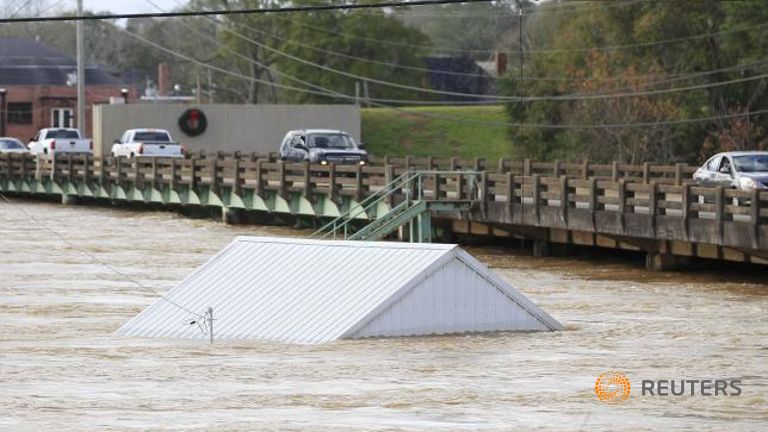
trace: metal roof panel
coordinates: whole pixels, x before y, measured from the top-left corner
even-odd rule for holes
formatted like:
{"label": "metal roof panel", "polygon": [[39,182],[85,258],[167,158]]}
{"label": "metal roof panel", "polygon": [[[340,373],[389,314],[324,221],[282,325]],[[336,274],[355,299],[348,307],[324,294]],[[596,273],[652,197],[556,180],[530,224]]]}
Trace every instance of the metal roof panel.
{"label": "metal roof panel", "polygon": [[[261,339],[295,343],[320,343],[350,336],[436,271],[457,258],[462,251],[456,245],[383,242],[332,241],[285,238],[239,237],[186,278],[166,295],[167,299],[199,314],[212,307],[214,312],[214,331],[216,339]],[[118,330],[119,335],[156,337],[201,338],[208,337],[198,325],[190,325],[195,316],[162,299],[147,308]],[[476,262],[467,264],[466,269],[481,276],[471,280],[486,280],[486,273],[472,269]]]}

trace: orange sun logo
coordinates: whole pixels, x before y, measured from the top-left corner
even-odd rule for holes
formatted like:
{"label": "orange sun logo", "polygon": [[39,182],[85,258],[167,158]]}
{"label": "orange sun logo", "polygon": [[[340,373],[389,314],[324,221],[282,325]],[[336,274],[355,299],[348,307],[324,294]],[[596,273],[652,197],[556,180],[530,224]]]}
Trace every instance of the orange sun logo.
{"label": "orange sun logo", "polygon": [[621,372],[615,371],[607,371],[598,376],[594,387],[595,393],[600,401],[611,404],[618,404],[623,402],[629,397],[631,385],[627,376]]}

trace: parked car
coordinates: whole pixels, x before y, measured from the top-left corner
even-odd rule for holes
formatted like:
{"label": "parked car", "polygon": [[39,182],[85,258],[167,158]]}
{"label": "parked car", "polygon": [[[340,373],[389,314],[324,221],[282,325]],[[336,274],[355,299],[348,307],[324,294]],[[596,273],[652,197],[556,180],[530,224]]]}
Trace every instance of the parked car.
{"label": "parked car", "polygon": [[93,144],[91,140],[82,138],[78,129],[70,128],[47,128],[41,130],[32,138],[28,144],[28,148],[31,153],[38,155],[52,155],[55,153],[78,154],[91,154]]}
{"label": "parked car", "polygon": [[116,140],[112,147],[111,155],[115,157],[126,157],[130,158],[141,157],[184,157],[185,149],[180,143],[174,142],[169,131],[162,129],[153,129],[142,128],[125,130],[120,139]]}
{"label": "parked car", "polygon": [[348,133],[338,130],[309,129],[289,131],[284,137],[280,148],[281,160],[297,162],[306,162],[325,164],[355,164],[364,165],[368,163],[368,154]]}
{"label": "parked car", "polygon": [[0,153],[28,153],[29,151],[27,147],[19,140],[15,138],[7,137],[0,137]]}
{"label": "parked car", "polygon": [[694,173],[693,177],[697,184],[708,187],[719,186],[744,190],[763,189],[768,188],[768,152],[745,151],[743,152],[730,152],[720,153],[712,157]]}

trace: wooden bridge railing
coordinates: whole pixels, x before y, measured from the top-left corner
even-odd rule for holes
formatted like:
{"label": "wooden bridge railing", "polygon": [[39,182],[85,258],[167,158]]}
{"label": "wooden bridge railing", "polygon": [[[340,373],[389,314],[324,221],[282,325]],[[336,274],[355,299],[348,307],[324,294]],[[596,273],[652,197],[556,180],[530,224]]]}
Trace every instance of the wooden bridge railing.
{"label": "wooden bridge railing", "polygon": [[[444,170],[448,171],[463,170],[486,171],[496,173],[509,173],[526,176],[536,175],[558,177],[563,176],[588,179],[593,177],[609,179],[616,181],[622,179],[647,183],[654,179],[659,183],[680,184],[692,182],[691,177],[697,166],[679,163],[671,165],[649,163],[635,164],[614,163],[608,164],[593,163],[586,161],[577,163],[560,161],[544,162],[526,160],[513,160],[504,158],[493,161],[480,158],[473,159],[422,157],[370,156],[370,166],[382,166],[391,165],[416,170]],[[197,151],[189,153],[188,157],[200,161],[237,159],[237,160],[254,162],[258,160],[264,160],[268,162],[280,162],[279,153],[237,152],[214,152]]]}
{"label": "wooden bridge railing", "polygon": [[[468,184],[459,177],[425,177],[423,188],[430,199],[460,199],[472,194],[472,188],[480,187],[486,204],[510,207],[513,217],[505,222],[546,226],[596,230],[599,225],[629,225],[635,215],[651,215],[663,218],[670,217],[687,222],[691,220],[713,220],[718,224],[734,222],[768,230],[768,191],[744,191],[720,188],[704,188],[693,185],[688,179],[692,168],[685,166],[571,164],[523,162],[504,162],[506,172],[493,171],[484,173],[476,184]],[[155,187],[187,185],[194,188],[205,187],[215,191],[226,186],[238,194],[244,189],[252,189],[258,194],[273,192],[283,196],[296,192],[308,197],[317,193],[335,200],[343,196],[359,200],[415,166],[416,158],[400,166],[400,159],[389,159],[390,165],[343,166],[290,163],[263,158],[239,157],[222,158],[216,157],[176,159],[168,158],[117,159],[80,156],[60,156],[51,160],[37,159],[28,155],[6,154],[0,156],[0,181],[44,179],[99,184],[133,185],[140,188],[150,185]],[[433,167],[440,167],[444,161],[432,159]],[[453,160],[452,164],[459,169],[465,161]]]}
{"label": "wooden bridge railing", "polygon": [[647,183],[629,181],[622,179],[615,181],[596,178],[584,179],[562,177],[518,176],[508,174],[488,174],[486,180],[487,210],[484,219],[491,222],[525,225],[604,233],[641,238],[685,240],[748,249],[768,250],[768,190],[744,191],[719,187],[706,188],[688,184],[676,185],[651,181]]}

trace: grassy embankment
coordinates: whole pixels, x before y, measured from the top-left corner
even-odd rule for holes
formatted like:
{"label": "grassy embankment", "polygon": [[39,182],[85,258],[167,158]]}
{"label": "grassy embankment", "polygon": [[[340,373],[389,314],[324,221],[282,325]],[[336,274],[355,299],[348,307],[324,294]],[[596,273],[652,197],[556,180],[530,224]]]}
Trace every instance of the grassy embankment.
{"label": "grassy embankment", "polygon": [[383,108],[368,108],[362,110],[362,139],[371,154],[379,156],[389,155],[396,156],[412,155],[420,157],[424,156],[469,158],[480,157],[491,159],[510,156],[512,152],[512,144],[506,127],[466,123],[444,118],[427,117],[417,113],[493,122],[509,122],[508,118],[502,106],[442,106],[438,107],[417,107],[404,109],[409,113]]}

